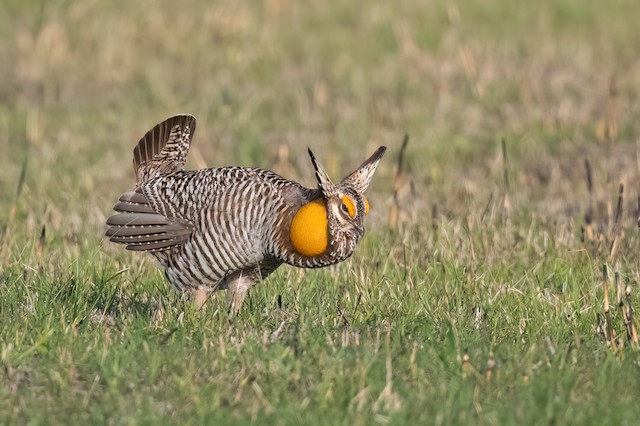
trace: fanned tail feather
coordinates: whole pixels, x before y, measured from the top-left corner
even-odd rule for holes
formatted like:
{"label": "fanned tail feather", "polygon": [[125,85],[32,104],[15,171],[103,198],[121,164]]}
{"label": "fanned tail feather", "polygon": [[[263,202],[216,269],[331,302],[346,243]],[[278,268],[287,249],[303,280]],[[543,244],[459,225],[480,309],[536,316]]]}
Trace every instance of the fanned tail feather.
{"label": "fanned tail feather", "polygon": [[152,178],[165,174],[184,169],[186,158],[196,126],[196,119],[191,115],[184,114],[174,116],[157,125],[147,132],[134,149],[134,158],[133,163],[138,185]]}

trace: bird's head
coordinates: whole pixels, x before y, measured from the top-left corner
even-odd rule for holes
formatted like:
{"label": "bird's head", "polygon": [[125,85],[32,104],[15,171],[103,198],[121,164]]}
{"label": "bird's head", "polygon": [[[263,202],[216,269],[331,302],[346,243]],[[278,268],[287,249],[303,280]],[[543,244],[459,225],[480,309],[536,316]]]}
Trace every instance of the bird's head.
{"label": "bird's head", "polygon": [[337,250],[335,258],[341,260],[350,256],[355,249],[357,243],[364,234],[364,217],[368,214],[370,206],[368,201],[364,194],[387,147],[381,146],[375,153],[364,162],[353,172],[347,176],[339,184],[334,184],[319,163],[310,149],[309,153],[315,171],[318,187],[321,191],[322,196],[301,207],[294,217],[290,230],[291,243],[296,251],[306,256],[318,256],[324,254],[329,250]]}

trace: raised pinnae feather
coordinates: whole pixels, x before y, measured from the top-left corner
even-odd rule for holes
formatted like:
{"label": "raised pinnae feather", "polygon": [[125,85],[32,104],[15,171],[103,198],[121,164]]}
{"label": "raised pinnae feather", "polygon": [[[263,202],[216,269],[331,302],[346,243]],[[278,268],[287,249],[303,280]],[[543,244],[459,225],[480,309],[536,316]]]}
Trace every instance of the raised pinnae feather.
{"label": "raised pinnae feather", "polygon": [[180,114],[172,117],[158,124],[148,131],[135,148],[133,162],[138,185],[154,177],[184,169],[186,158],[196,126],[195,116],[186,114]]}
{"label": "raised pinnae feather", "polygon": [[308,148],[308,153],[311,159],[312,164],[315,170],[316,179],[318,184],[318,188],[321,189],[325,197],[329,197],[334,194],[336,190],[335,186],[331,180],[326,172],[319,163],[310,148]]}
{"label": "raised pinnae feather", "polygon": [[353,172],[342,180],[341,184],[345,186],[350,187],[362,195],[367,189],[379,163],[386,150],[386,146],[381,146]]}

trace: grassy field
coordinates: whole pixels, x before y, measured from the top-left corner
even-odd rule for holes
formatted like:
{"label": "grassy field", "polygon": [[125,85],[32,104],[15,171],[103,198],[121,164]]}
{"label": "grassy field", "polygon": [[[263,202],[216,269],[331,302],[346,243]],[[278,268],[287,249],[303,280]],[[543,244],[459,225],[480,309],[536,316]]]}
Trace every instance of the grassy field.
{"label": "grassy field", "polygon": [[[504,0],[420,2],[258,1],[25,2],[10,0],[0,3],[0,423],[31,424],[301,424],[637,424],[640,419],[640,353],[634,333],[640,325],[629,309],[640,309],[639,267],[640,103],[640,6],[636,0],[545,0],[527,3]],[[225,294],[217,294],[201,311],[170,289],[150,258],[126,252],[102,239],[105,221],[117,196],[134,184],[131,159],[133,145],[154,124],[179,111],[193,113],[199,121],[189,167],[240,165],[267,167],[310,186],[315,183],[305,148],[311,146],[336,180],[351,170],[382,144],[389,147],[368,194],[372,207],[365,237],[353,258],[331,269],[305,271],[284,266],[253,290],[238,318],[227,317]]]}

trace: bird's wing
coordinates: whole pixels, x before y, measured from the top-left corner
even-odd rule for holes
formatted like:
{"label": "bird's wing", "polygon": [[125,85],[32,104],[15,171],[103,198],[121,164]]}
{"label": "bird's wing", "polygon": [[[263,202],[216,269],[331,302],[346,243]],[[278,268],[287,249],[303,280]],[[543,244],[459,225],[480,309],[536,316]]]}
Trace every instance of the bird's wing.
{"label": "bird's wing", "polygon": [[180,246],[188,240],[193,231],[193,225],[187,220],[175,217],[169,217],[158,213],[151,207],[147,198],[142,192],[140,188],[136,190],[122,194],[114,208],[118,213],[110,217],[107,221],[108,228],[105,234],[112,242],[126,244],[127,249],[137,251],[148,251],[152,252],[172,249]]}

